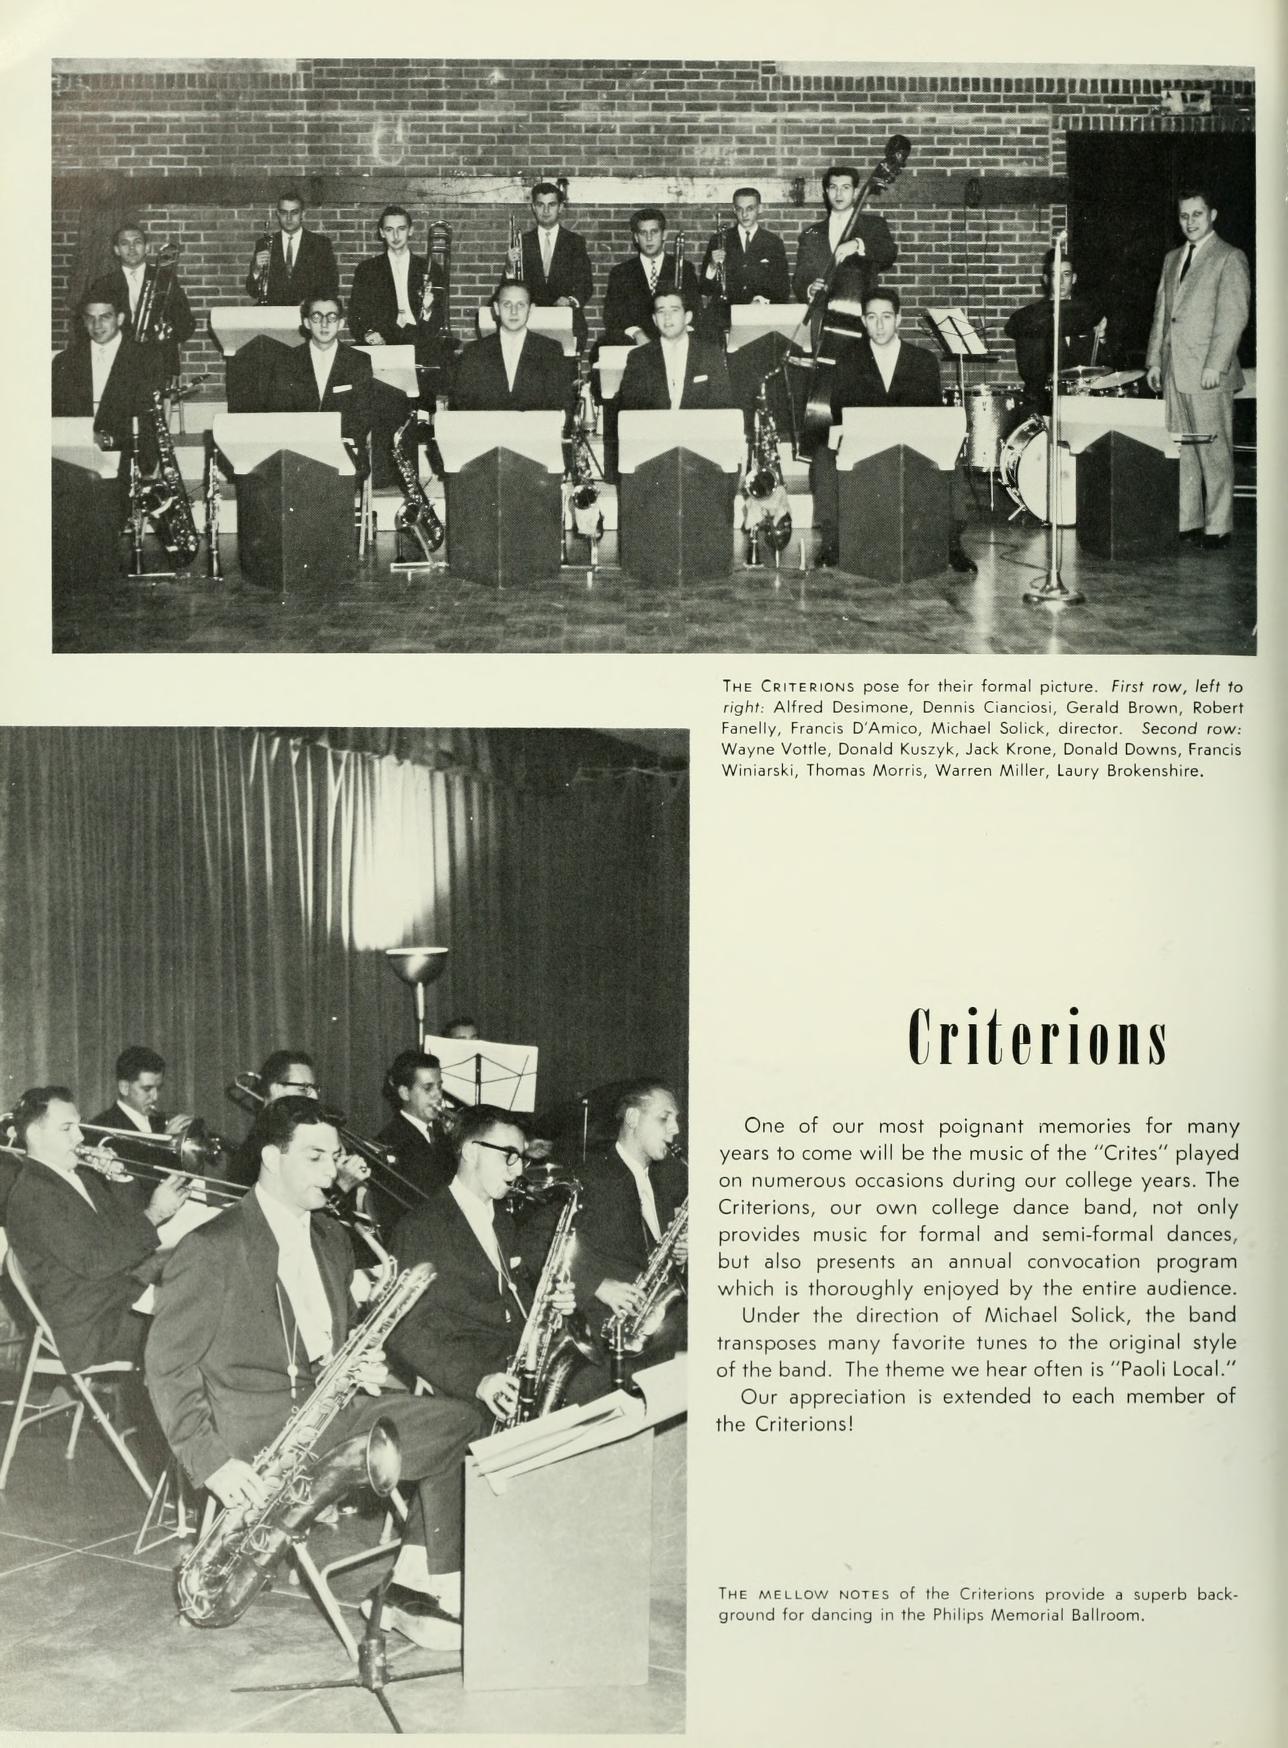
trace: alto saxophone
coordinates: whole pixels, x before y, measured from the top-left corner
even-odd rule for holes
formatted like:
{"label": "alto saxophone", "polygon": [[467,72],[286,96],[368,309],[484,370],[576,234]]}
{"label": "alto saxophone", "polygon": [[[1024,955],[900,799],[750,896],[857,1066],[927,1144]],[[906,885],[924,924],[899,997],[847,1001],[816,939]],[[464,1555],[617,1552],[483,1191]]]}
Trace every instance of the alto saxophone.
{"label": "alto saxophone", "polygon": [[429,417],[422,409],[414,408],[393,437],[392,452],[404,500],[394,516],[397,534],[409,532],[427,561],[442,547],[446,531],[421,483],[414,455],[409,457],[403,447],[404,436],[408,428]]}
{"label": "alto saxophone", "polygon": [[614,1386],[622,1387],[623,1356],[640,1352],[648,1340],[660,1327],[672,1303],[687,1292],[676,1253],[681,1243],[687,1241],[688,1201],[687,1195],[633,1285],[640,1297],[636,1310],[612,1314],[605,1322],[600,1333],[611,1357]]}
{"label": "alto saxophone", "polygon": [[572,525],[576,532],[590,542],[592,567],[596,564],[598,542],[603,532],[604,520],[600,500],[600,488],[596,476],[597,466],[589,440],[589,433],[594,430],[595,410],[590,379],[590,358],[588,350],[578,356],[576,384],[566,412],[563,441],[565,461],[564,486],[566,502],[572,513]]}
{"label": "alto saxophone", "polygon": [[759,543],[762,536],[775,557],[775,565],[792,537],[792,518],[781,462],[777,424],[768,406],[766,377],[758,386],[748,462],[742,488],[745,502],[744,526],[749,538],[749,564],[760,563]]}
{"label": "alto saxophone", "polygon": [[364,1365],[430,1285],[436,1270],[424,1262],[398,1276],[320,1373],[311,1396],[294,1411],[277,1437],[256,1457],[253,1466],[268,1496],[264,1505],[223,1510],[179,1567],[175,1578],[180,1612],[194,1625],[211,1628],[233,1624],[271,1579],[275,1567],[322,1509],[363,1482],[385,1495],[396,1485],[402,1467],[397,1432],[391,1422],[379,1419],[368,1435],[343,1442],[318,1463],[312,1454],[327,1428],[355,1395]]}
{"label": "alto saxophone", "polygon": [[160,390],[150,392],[150,408],[159,459],[158,474],[155,479],[131,481],[135,501],[132,508],[134,517],[150,519],[168,555],[186,564],[194,559],[200,548],[201,542],[170,434]]}
{"label": "alto saxophone", "polygon": [[568,1197],[548,1250],[534,1298],[515,1353],[505,1374],[516,1381],[518,1388],[514,1409],[495,1418],[497,1432],[540,1417],[558,1407],[572,1369],[580,1357],[591,1357],[590,1345],[571,1327],[568,1319],[552,1305],[553,1297],[568,1278],[575,1237],[574,1226],[581,1199],[581,1183],[571,1179],[558,1186]]}

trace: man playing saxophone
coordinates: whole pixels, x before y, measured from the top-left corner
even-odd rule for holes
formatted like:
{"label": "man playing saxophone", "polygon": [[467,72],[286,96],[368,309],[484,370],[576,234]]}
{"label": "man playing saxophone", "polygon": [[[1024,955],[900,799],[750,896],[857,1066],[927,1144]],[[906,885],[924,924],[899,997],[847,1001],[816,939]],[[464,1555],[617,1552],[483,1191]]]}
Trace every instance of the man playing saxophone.
{"label": "man playing saxophone", "polygon": [[151,392],[161,386],[158,363],[150,352],[124,334],[125,306],[123,294],[87,292],[76,308],[80,333],[70,346],[54,358],[52,369],[52,412],[55,417],[93,417],[96,442],[104,449],[122,453],[122,477],[136,422],[140,442],[139,463],[145,474],[156,466],[157,452],[151,425]]}
{"label": "man playing saxophone", "polygon": [[[321,1212],[344,1155],[337,1132],[312,1099],[288,1096],[274,1101],[262,1114],[261,1168],[256,1185],[244,1198],[180,1242],[162,1276],[146,1356],[147,1385],[170,1446],[190,1476],[232,1510],[263,1505],[265,1490],[254,1461],[311,1393],[315,1378],[346,1338],[356,1302],[353,1252],[346,1228]],[[450,1650],[460,1644],[460,1628],[434,1600],[461,1565],[459,1482],[466,1444],[479,1428],[468,1405],[438,1397],[418,1398],[390,1383],[380,1353],[364,1356],[362,1390],[327,1426],[313,1455],[319,1458],[383,1420],[393,1421],[401,1441],[401,1480],[417,1484],[384,1613],[386,1622],[423,1647]]]}

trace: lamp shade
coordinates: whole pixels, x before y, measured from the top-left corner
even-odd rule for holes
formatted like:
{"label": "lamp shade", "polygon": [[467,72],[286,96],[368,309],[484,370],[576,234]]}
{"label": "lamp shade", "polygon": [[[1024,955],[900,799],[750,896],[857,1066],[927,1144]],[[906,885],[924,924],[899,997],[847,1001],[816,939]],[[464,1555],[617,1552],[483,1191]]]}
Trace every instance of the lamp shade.
{"label": "lamp shade", "polygon": [[443,946],[408,946],[384,950],[390,967],[402,981],[410,986],[423,986],[433,982],[443,973],[450,948]]}

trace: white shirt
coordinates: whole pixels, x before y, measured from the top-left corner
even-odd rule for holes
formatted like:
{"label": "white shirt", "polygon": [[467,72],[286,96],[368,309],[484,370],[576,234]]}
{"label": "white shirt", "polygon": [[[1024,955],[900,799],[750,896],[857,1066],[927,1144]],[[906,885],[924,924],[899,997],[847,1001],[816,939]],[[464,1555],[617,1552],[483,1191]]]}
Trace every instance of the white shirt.
{"label": "white shirt", "polygon": [[294,1314],[301,1342],[309,1360],[315,1362],[331,1352],[333,1337],[332,1313],[312,1243],[309,1211],[291,1209],[267,1193],[257,1183],[254,1193],[278,1245],[277,1278]]}
{"label": "white shirt", "polygon": [[527,1314],[515,1288],[507,1265],[501,1254],[494,1224],[494,1205],[491,1199],[481,1199],[465,1187],[457,1177],[449,1184],[449,1190],[496,1272],[499,1292],[510,1291],[522,1314]]}
{"label": "white shirt", "polygon": [[408,249],[400,254],[389,252],[387,257],[396,289],[398,316],[400,320],[405,317],[410,322],[413,318],[409,302],[408,283],[412,252]]}
{"label": "white shirt", "polygon": [[309,347],[313,372],[317,386],[319,401],[324,397],[338,348],[338,343],[327,348],[321,348],[309,341]]}
{"label": "white shirt", "polygon": [[405,1107],[400,1113],[403,1119],[420,1132],[427,1142],[432,1141],[432,1135],[428,1124],[412,1114]]}
{"label": "white shirt", "polygon": [[119,332],[112,340],[101,345],[92,341],[90,346],[92,381],[92,409],[97,412],[119,349],[122,337]]}
{"label": "white shirt", "polygon": [[35,1161],[52,1172],[65,1182],[69,1184],[94,1211],[98,1211],[89,1192],[84,1183],[77,1174],[75,1168],[67,1169],[53,1165],[46,1161]]}
{"label": "white shirt", "polygon": [[853,213],[853,209],[844,213],[834,213],[829,217],[828,226],[829,245],[834,253],[840,243],[843,235],[850,223]]}
{"label": "white shirt", "polygon": [[872,356],[888,394],[891,382],[896,367],[901,345],[898,335],[887,346],[871,346]]}
{"label": "white shirt", "polygon": [[739,230],[742,248],[744,252],[749,248],[758,228],[758,224],[749,230],[743,227],[739,226]]}
{"label": "white shirt", "polygon": [[146,262],[135,268],[127,268],[123,269],[127,284],[130,312],[132,316],[136,312],[146,273]]}
{"label": "white shirt", "polygon": [[647,1169],[630,1159],[618,1144],[616,1149],[619,1157],[631,1173],[636,1185],[642,1217],[655,1242],[660,1241],[661,1233],[654,1191]]}
{"label": "white shirt", "polygon": [[516,375],[526,334],[526,328],[516,334],[504,329],[498,329],[501,350],[509,388],[513,390]]}
{"label": "white shirt", "polygon": [[143,1134],[150,1135],[152,1131],[148,1118],[140,1114],[132,1107],[118,1100],[115,1107],[128,1122]]}
{"label": "white shirt", "polygon": [[687,334],[676,340],[661,339],[662,353],[667,375],[668,390],[672,409],[679,409],[683,393],[689,345]]}

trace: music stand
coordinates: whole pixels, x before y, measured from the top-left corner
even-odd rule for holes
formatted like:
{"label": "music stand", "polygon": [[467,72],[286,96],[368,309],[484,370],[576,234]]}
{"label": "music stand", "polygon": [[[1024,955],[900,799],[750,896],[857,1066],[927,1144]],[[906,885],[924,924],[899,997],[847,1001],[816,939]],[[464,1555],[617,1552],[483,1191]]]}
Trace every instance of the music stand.
{"label": "music stand", "polygon": [[421,1048],[437,1057],[441,1067],[443,1089],[465,1105],[491,1104],[510,1111],[532,1112],[535,1108],[538,1047],[472,1039],[466,1040],[424,1035]]}
{"label": "music stand", "polygon": [[962,309],[954,306],[943,308],[925,308],[923,314],[939,342],[944,355],[956,361],[959,393],[962,407],[966,405],[965,382],[965,362],[967,357],[988,361],[993,357],[978,331]]}

